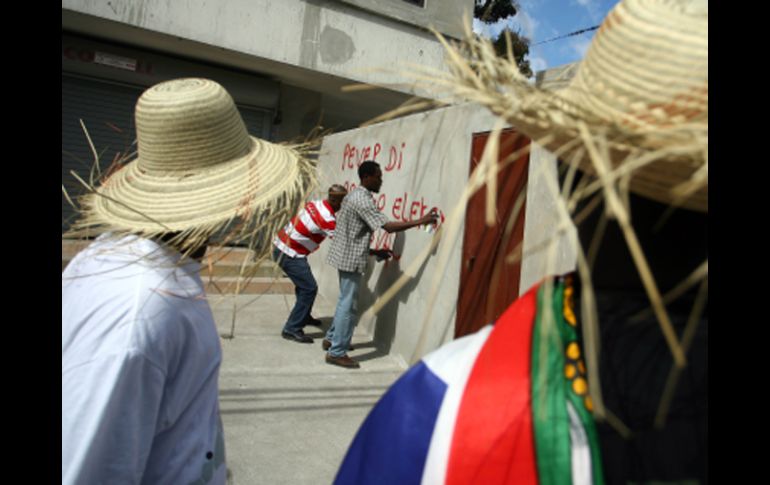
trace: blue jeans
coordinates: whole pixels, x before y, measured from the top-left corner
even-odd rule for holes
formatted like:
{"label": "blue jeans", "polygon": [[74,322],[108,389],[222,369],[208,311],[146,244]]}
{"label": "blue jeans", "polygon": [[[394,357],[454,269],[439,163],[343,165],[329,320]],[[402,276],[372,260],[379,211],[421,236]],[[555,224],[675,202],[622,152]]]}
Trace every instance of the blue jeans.
{"label": "blue jeans", "polygon": [[295,286],[295,290],[296,302],[282,330],[291,333],[296,333],[304,328],[306,321],[309,317],[317,294],[318,288],[317,284],[306,258],[292,258],[282,252],[277,248],[273,249],[273,258],[290,279]]}
{"label": "blue jeans", "polygon": [[338,302],[332,323],[326,335],[326,339],[332,344],[328,352],[331,356],[336,357],[345,355],[351,341],[354,329],[358,322],[358,294],[362,274],[354,272],[349,272],[338,270],[340,293]]}

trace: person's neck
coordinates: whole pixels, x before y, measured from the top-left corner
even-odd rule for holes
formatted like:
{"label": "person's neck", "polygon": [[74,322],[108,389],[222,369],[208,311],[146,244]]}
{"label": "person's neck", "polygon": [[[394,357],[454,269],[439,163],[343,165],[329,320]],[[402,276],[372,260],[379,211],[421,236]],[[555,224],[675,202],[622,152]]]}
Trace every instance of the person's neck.
{"label": "person's neck", "polygon": [[[180,233],[165,233],[154,239],[183,254],[187,251],[179,246],[178,241],[173,241]],[[201,262],[207,250],[207,244],[203,244],[187,254],[188,258]]]}

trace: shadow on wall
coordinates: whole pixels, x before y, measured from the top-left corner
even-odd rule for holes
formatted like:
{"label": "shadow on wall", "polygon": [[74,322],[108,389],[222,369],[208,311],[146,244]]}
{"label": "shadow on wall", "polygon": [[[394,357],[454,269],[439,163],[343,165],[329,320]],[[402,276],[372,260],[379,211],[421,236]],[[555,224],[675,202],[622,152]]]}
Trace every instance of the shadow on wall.
{"label": "shadow on wall", "polygon": [[[355,359],[361,362],[388,355],[394,341],[400,305],[408,302],[411,294],[420,282],[427,263],[427,258],[419,269],[414,278],[404,285],[393,299],[384,306],[374,318],[374,350]],[[362,313],[374,303],[378,296],[383,295],[404,273],[400,258],[406,243],[406,233],[402,232],[395,235],[392,249],[396,256],[383,263],[376,263],[371,258],[364,277],[368,284],[362,286],[359,304],[359,308]],[[369,280],[373,277],[374,264],[384,264],[374,287],[374,293],[370,289]],[[437,253],[435,248],[430,257]],[[415,319],[418,324],[421,319]],[[404,264],[410,264],[407,260]]]}

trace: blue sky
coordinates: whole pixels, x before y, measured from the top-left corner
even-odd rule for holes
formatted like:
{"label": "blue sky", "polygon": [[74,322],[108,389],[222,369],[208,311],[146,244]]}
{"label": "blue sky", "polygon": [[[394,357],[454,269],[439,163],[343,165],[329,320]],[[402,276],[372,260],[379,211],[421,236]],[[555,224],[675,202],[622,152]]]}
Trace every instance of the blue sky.
{"label": "blue sky", "polygon": [[[532,44],[587,28],[599,25],[610,10],[617,4],[619,0],[519,0],[519,11],[511,20],[499,22],[491,26],[487,26],[474,19],[474,31],[486,36],[496,36],[508,25],[530,39]],[[528,59],[534,72],[578,61],[582,59],[596,31],[589,32],[537,45],[531,45]]]}

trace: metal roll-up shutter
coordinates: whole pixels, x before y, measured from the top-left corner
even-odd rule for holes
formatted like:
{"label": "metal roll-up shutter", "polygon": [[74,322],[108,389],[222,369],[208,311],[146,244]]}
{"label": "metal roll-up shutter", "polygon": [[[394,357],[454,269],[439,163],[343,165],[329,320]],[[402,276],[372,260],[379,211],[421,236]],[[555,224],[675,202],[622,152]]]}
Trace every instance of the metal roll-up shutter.
{"label": "metal roll-up shutter", "polygon": [[[146,88],[121,84],[90,78],[69,75],[62,73],[62,184],[72,198],[83,193],[85,188],[70,174],[72,170],[88,183],[95,163],[94,156],[79,120],[84,123],[99,158],[99,169],[103,171],[116,160],[128,156],[130,160],[135,158],[136,138],[134,119],[134,108],[139,97]],[[268,140],[271,128],[271,110],[237,105],[249,134]],[[76,212],[62,195],[62,234],[66,231],[77,216]]]}
{"label": "metal roll-up shutter", "polygon": [[[62,184],[72,197],[84,193],[84,187],[69,173],[74,170],[84,181],[89,182],[91,171],[95,164],[94,156],[80,122],[82,120],[87,130],[99,158],[99,169],[104,170],[117,158],[128,155],[135,151],[134,107],[144,88],[110,83],[62,74]],[[76,216],[75,211],[62,195],[62,233],[68,228]]]}
{"label": "metal roll-up shutter", "polygon": [[238,105],[238,108],[241,114],[249,134],[256,137],[266,140],[269,140],[271,125],[271,111],[266,109],[261,109],[248,106]]}

